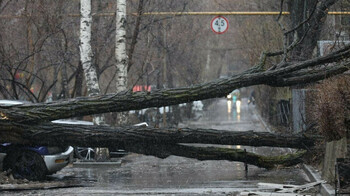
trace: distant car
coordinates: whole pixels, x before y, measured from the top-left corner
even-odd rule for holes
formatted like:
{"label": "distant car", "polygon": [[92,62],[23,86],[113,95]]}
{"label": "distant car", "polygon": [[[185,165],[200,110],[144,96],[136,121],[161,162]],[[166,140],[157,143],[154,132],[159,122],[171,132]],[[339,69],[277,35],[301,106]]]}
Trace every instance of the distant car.
{"label": "distant car", "polygon": [[[0,168],[4,171],[10,170],[15,178],[25,178],[29,180],[41,180],[45,179],[46,175],[52,174],[60,170],[69,164],[71,160],[70,158],[72,154],[74,149],[70,146],[66,147],[56,146],[32,146],[20,145],[8,143],[2,143],[0,146]],[[25,102],[11,100],[0,100],[0,106],[4,106],[21,105]]]}
{"label": "distant car", "polygon": [[234,103],[238,100],[240,100],[240,91],[237,89],[233,91],[227,95],[227,99],[233,101]]}

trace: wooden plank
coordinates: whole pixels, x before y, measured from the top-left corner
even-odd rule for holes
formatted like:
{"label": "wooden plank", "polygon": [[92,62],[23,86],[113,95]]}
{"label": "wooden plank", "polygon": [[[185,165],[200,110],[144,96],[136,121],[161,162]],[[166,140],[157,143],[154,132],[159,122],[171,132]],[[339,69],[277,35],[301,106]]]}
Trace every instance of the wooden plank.
{"label": "wooden plank", "polygon": [[282,184],[266,183],[258,183],[259,188],[275,189],[293,188],[299,187],[298,185],[286,184]]}

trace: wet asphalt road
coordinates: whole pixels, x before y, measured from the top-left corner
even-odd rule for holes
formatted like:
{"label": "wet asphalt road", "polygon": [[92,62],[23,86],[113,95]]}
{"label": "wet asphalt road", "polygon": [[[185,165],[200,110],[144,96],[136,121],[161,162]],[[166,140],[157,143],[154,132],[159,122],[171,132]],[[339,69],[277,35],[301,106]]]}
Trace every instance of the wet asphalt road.
{"label": "wet asphalt road", "polygon": [[[165,159],[161,159],[150,156],[146,156],[135,154],[131,154],[116,161],[116,163],[108,165],[81,165],[75,164],[67,167],[63,170],[51,177],[51,181],[62,181],[68,184],[80,186],[79,187],[11,192],[6,192],[2,195],[10,195],[14,194],[23,195],[235,195],[244,190],[257,190],[257,182],[283,183],[290,184],[302,184],[308,182],[307,178],[302,169],[292,168],[277,170],[266,170],[249,165],[247,174],[244,168],[244,164],[239,162],[219,161],[200,161],[193,159],[171,156]],[[209,109],[199,121],[195,122],[189,122],[180,126],[198,127],[231,130],[255,130],[266,131],[266,129],[256,113],[253,106],[248,106],[247,102],[244,98],[239,111],[225,99],[218,99]],[[267,154],[278,154],[282,150],[275,148],[255,148],[240,146],[223,146],[230,148],[244,148],[250,151]],[[283,152],[290,151],[285,149]]]}

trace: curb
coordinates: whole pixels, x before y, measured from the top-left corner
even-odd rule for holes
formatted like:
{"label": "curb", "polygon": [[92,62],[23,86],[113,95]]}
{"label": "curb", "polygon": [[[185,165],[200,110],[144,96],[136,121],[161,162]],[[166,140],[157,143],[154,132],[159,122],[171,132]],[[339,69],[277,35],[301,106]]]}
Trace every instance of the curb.
{"label": "curb", "polygon": [[269,132],[273,132],[271,130],[265,121],[258,112],[254,104],[252,107],[249,107],[248,105],[248,109],[251,110],[254,114],[255,115],[256,115],[258,119],[265,129],[266,130]]}
{"label": "curb", "polygon": [[[312,181],[321,181],[322,179],[320,174],[311,166],[304,164],[302,164],[302,167],[304,171],[310,179]],[[319,191],[322,196],[335,196],[335,190],[331,185],[326,183],[322,183],[320,186]]]}
{"label": "curb", "polygon": [[[322,179],[321,176],[318,171],[315,170],[312,166],[304,164],[302,164],[302,168],[306,174],[310,179],[310,180],[314,182],[323,180]],[[335,189],[329,184],[325,183],[321,183],[319,187],[319,191],[322,196],[335,196]],[[266,122],[262,118],[257,111],[255,107],[254,106],[253,111],[265,128],[266,129],[270,132],[271,132]]]}
{"label": "curb", "polygon": [[120,166],[122,161],[121,160],[117,161],[119,160],[115,161],[105,162],[92,162],[94,161],[89,162],[85,161],[87,162],[73,162],[73,166]]}

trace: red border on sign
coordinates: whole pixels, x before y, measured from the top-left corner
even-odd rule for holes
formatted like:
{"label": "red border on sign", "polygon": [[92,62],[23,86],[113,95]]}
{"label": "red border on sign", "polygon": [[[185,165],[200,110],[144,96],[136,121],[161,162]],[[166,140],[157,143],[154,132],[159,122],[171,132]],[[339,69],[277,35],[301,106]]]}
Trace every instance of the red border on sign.
{"label": "red border on sign", "polygon": [[[211,22],[211,25],[210,26],[212,31],[217,34],[222,34],[228,31],[229,27],[229,23],[227,18],[223,16],[217,16],[213,18]],[[218,18],[222,18],[226,21],[227,25],[227,26],[226,30],[222,32],[218,32],[213,29],[213,23],[215,19],[217,19]]]}

